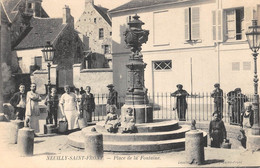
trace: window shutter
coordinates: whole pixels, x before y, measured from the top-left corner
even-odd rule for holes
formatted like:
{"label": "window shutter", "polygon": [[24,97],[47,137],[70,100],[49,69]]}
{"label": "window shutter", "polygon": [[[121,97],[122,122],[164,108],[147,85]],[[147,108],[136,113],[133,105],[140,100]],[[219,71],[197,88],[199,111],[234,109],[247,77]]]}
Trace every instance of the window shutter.
{"label": "window shutter", "polygon": [[235,10],[233,9],[231,10],[226,11],[226,28],[225,35],[227,39],[232,39],[232,40],[236,38],[236,25],[235,14]]}
{"label": "window shutter", "polygon": [[184,18],[185,24],[184,22],[185,28],[184,27],[185,31],[184,29],[185,33],[185,39],[186,41],[191,39],[190,38],[189,35],[190,37],[189,32],[190,31],[189,28],[190,30],[189,23],[189,8],[186,8],[184,11]]}
{"label": "window shutter", "polygon": [[245,7],[244,10],[244,22],[243,26],[244,25],[243,29],[244,31],[242,33],[244,37],[242,38],[245,39],[245,34],[248,30],[248,27],[252,25],[253,15],[253,7]]}
{"label": "window shutter", "polygon": [[200,39],[200,12],[199,7],[193,7],[191,10],[191,38],[192,40],[196,40]]}
{"label": "window shutter", "polygon": [[216,11],[212,11],[212,31],[213,35],[212,33],[213,37],[213,41],[216,41],[217,37],[217,26],[216,19],[217,21],[216,16]]}
{"label": "window shutter", "polygon": [[223,14],[222,10],[218,10],[217,13],[217,32],[218,36],[216,37],[219,39],[216,39],[220,42],[224,41],[223,40],[223,23],[222,18],[223,20]]}

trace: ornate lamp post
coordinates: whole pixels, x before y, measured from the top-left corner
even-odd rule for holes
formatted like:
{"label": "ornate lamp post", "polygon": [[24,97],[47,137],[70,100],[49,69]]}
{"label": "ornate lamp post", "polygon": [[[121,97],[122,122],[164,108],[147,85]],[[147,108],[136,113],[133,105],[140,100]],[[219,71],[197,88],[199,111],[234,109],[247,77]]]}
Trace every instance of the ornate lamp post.
{"label": "ornate lamp post", "polygon": [[139,16],[133,16],[133,20],[128,23],[129,28],[124,32],[126,45],[131,48],[132,53],[130,55],[129,61],[126,66],[128,70],[128,88],[126,94],[125,105],[121,108],[123,113],[125,108],[130,107],[135,110],[135,115],[136,123],[145,123],[153,121],[153,115],[152,108],[148,105],[147,96],[147,90],[144,85],[144,70],[147,64],[143,62],[143,55],[140,53],[142,44],[147,42],[149,33],[148,29],[147,31],[142,29],[143,22],[139,20]]}
{"label": "ornate lamp post", "polygon": [[252,26],[250,26],[248,31],[246,34],[250,49],[254,52],[252,53],[254,60],[254,80],[253,78],[254,84],[254,99],[253,103],[254,117],[254,124],[252,128],[252,135],[260,135],[260,131],[259,114],[259,103],[258,86],[258,82],[257,65],[257,61],[258,51],[260,47],[260,26],[257,25],[257,20],[252,20]]}
{"label": "ornate lamp post", "polygon": [[[47,93],[49,98],[50,96],[50,84],[51,86],[50,77],[50,68],[51,64],[49,64],[53,61],[55,50],[51,44],[50,45],[50,41],[47,41],[47,43],[43,50],[42,49],[43,56],[45,60],[48,64],[47,66],[48,68],[48,84],[47,86],[48,91]],[[49,103],[48,104],[49,106]]]}

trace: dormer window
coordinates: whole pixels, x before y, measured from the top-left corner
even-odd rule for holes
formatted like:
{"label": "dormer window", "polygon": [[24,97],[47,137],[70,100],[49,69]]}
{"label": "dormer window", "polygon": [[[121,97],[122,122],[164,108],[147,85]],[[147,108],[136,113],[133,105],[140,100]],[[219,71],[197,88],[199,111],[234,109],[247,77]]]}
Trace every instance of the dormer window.
{"label": "dormer window", "polygon": [[28,3],[27,7],[29,8],[27,9],[32,9],[32,3]]}

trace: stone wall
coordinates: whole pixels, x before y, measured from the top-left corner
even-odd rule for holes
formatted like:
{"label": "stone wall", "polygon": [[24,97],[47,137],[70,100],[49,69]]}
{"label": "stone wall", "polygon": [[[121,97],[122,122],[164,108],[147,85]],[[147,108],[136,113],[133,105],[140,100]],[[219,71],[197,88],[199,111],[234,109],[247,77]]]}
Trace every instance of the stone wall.
{"label": "stone wall", "polygon": [[82,87],[85,89],[87,85],[91,87],[91,92],[94,94],[108,93],[107,85],[113,83],[113,79],[112,77],[113,73],[112,69],[103,68],[101,69],[85,69],[81,70],[80,68],[80,64],[76,64],[73,68],[73,78],[74,86],[79,88]]}

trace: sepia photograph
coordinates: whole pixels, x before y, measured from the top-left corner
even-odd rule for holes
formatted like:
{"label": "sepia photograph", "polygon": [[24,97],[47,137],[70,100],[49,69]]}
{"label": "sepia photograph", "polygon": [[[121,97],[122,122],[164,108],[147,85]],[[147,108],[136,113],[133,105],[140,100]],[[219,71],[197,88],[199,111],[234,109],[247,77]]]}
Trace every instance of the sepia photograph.
{"label": "sepia photograph", "polygon": [[177,167],[260,167],[260,145],[259,80],[258,73],[260,62],[258,57],[260,46],[260,0],[255,0],[0,0],[0,151],[0,168],[69,168],[102,167],[106,168]]}

